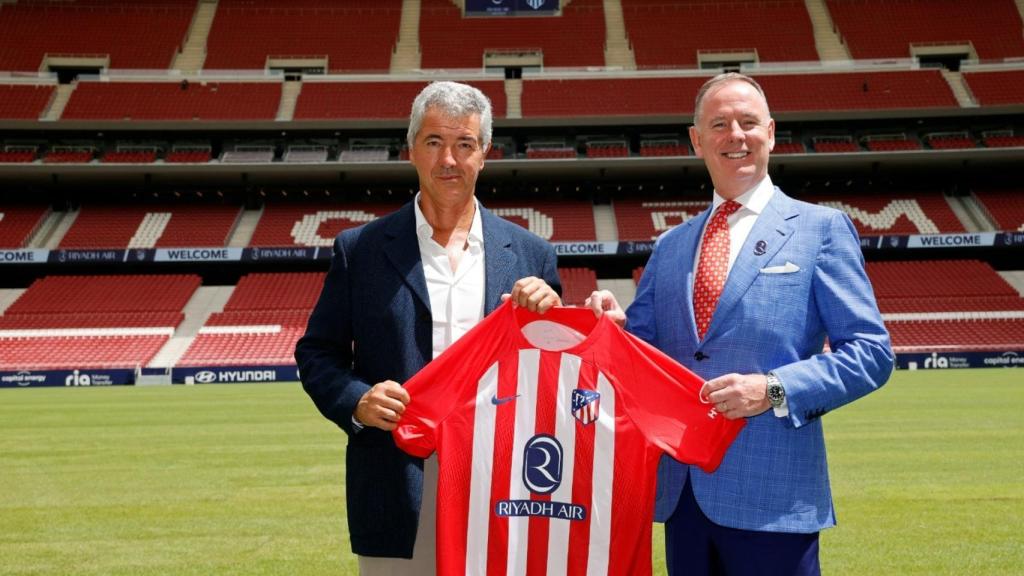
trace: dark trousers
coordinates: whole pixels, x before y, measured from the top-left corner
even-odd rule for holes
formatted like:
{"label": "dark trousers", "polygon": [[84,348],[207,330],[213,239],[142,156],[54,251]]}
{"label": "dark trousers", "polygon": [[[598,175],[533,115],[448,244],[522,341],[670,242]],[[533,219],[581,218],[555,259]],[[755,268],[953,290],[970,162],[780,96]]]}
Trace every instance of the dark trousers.
{"label": "dark trousers", "polygon": [[669,576],[820,576],[820,567],[818,557],[819,542],[818,533],[800,534],[749,531],[719,526],[710,521],[698,507],[688,478],[676,510],[665,524],[666,557]]}

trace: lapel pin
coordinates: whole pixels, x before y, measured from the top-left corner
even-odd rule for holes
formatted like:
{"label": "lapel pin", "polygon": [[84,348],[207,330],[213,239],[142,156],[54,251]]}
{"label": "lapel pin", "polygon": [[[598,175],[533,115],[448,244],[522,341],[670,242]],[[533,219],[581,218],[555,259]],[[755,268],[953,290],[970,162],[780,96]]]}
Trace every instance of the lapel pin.
{"label": "lapel pin", "polygon": [[763,240],[757,240],[754,250],[754,254],[758,256],[764,255],[766,253],[767,243]]}

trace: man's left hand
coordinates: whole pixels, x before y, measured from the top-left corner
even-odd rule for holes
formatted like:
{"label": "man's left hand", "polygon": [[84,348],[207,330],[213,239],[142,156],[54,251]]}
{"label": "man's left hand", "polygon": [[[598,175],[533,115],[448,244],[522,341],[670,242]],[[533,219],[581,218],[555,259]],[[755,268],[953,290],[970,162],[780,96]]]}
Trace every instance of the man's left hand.
{"label": "man's left hand", "polygon": [[730,373],[711,380],[707,381],[701,391],[702,397],[713,405],[717,412],[729,419],[735,419],[759,415],[769,409],[771,405],[767,397],[767,380],[765,374],[744,374]]}
{"label": "man's left hand", "polygon": [[553,307],[561,305],[561,300],[558,294],[543,279],[530,276],[516,281],[510,294],[502,294],[502,302],[511,299],[517,305],[541,314]]}

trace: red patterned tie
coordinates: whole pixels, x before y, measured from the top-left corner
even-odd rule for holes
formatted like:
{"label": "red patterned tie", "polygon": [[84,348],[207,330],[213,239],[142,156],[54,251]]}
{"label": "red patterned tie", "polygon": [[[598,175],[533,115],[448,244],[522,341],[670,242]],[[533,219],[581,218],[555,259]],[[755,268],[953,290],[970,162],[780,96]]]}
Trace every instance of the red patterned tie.
{"label": "red patterned tie", "polygon": [[694,310],[699,339],[703,340],[709,326],[727,277],[730,246],[729,228],[727,218],[742,207],[739,203],[729,200],[721,205],[713,215],[704,233],[697,272],[694,285]]}

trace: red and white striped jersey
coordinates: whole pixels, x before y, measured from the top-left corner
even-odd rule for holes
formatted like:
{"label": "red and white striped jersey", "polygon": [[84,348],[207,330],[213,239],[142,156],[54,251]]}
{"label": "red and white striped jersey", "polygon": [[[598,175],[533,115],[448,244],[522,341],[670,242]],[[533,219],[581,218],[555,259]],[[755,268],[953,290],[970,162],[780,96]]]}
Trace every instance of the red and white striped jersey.
{"label": "red and white striped jersey", "polygon": [[713,472],[745,420],[727,421],[699,398],[702,380],[660,352],[587,309],[556,308],[541,316],[505,303],[405,384],[411,399],[393,435],[398,445],[409,454],[424,458],[437,450],[440,470],[437,500],[437,559],[439,575],[646,575],[651,573],[651,534],[657,463],[663,453]]}

